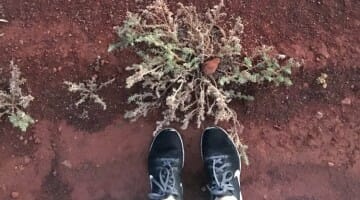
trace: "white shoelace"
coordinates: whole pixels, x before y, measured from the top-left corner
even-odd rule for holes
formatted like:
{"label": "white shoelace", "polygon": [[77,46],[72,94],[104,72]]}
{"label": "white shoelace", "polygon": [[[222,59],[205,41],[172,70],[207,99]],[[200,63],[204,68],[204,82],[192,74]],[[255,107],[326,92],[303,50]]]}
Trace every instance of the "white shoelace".
{"label": "white shoelace", "polygon": [[225,163],[224,160],[225,156],[216,156],[208,158],[212,163],[212,171],[214,179],[211,183],[211,184],[207,186],[210,192],[213,196],[219,197],[227,195],[232,194],[235,189],[232,183],[231,182],[233,179],[233,175],[234,175],[230,170],[226,170],[226,168],[230,167],[230,163]]}
{"label": "white shoelace", "polygon": [[172,160],[168,160],[164,159],[161,168],[159,172],[158,180],[154,179],[156,178],[152,178],[150,179],[151,185],[152,188],[154,183],[159,189],[159,191],[151,193],[148,195],[151,200],[161,200],[166,198],[170,195],[178,196],[179,194],[175,187],[175,178],[173,170],[171,163]]}

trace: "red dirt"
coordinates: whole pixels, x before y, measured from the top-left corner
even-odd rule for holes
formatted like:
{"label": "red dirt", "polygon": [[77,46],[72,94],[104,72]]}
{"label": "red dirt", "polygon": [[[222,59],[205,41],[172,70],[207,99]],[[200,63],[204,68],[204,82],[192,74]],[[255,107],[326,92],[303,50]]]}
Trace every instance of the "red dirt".
{"label": "red dirt", "polygon": [[[6,121],[0,123],[0,199],[10,199],[11,192],[19,192],[19,199],[30,200],[92,200],[145,199],[149,188],[146,172],[146,157],[155,121],[159,116],[155,114],[132,124],[121,117],[127,107],[126,98],[130,92],[123,88],[126,73],[123,68],[138,60],[131,52],[124,51],[109,55],[106,51],[108,44],[115,40],[112,27],[121,23],[127,10],[133,11],[149,2],[135,4],[135,1],[103,1],[67,0],[60,1],[0,0],[0,15],[10,21],[6,24],[1,24],[0,31],[5,34],[0,40],[0,65],[5,69],[11,59],[15,59],[28,81],[26,86],[36,98],[28,111],[39,121],[25,135],[12,128]],[[297,200],[354,200],[360,197],[360,75],[360,36],[360,2],[356,0],[298,1],[286,1],[254,0],[250,1],[226,1],[226,11],[234,16],[241,15],[246,23],[244,46],[248,51],[261,44],[273,45],[278,51],[300,59],[304,59],[304,67],[294,74],[295,85],[289,88],[276,88],[265,86],[258,88],[249,88],[249,93],[254,94],[256,101],[234,104],[245,127],[245,132],[241,136],[249,147],[250,167],[243,166],[242,181],[244,199]],[[109,107],[105,112],[98,106],[90,103],[78,108],[72,105],[78,96],[68,93],[62,82],[66,80],[77,81],[90,78],[95,72],[88,69],[99,54],[106,62],[100,75],[101,81],[116,76],[117,82],[101,92]],[[200,130],[191,127],[183,133],[186,146],[186,160],[184,172],[185,198],[190,199],[207,199],[207,194],[199,190],[206,184],[199,153]],[[322,71],[329,75],[327,90],[320,87],[315,81]],[[193,3],[202,9],[212,6],[216,1],[197,0]],[[351,105],[340,104],[344,98],[351,98]],[[85,109],[89,112],[89,119],[81,116]]]}

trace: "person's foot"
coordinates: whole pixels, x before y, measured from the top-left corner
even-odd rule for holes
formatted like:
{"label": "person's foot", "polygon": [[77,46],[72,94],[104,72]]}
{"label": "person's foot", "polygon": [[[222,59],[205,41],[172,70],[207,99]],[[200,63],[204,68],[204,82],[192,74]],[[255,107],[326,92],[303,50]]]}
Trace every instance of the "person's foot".
{"label": "person's foot", "polygon": [[183,142],[179,133],[174,129],[164,129],[157,134],[154,139],[151,145],[148,160],[148,168],[150,180],[151,189],[151,193],[148,195],[151,200],[162,200],[166,199],[177,200],[183,200],[183,189],[181,181],[181,171],[183,167],[184,163],[184,151]]}
{"label": "person's foot", "polygon": [[240,156],[234,143],[230,138],[225,130],[221,128],[217,127],[211,127],[206,129],[202,136],[201,143],[201,150],[202,156],[204,163],[209,179],[208,189],[211,195],[211,200],[229,199],[230,200],[242,200],[242,197],[240,189],[240,181],[241,163]]}

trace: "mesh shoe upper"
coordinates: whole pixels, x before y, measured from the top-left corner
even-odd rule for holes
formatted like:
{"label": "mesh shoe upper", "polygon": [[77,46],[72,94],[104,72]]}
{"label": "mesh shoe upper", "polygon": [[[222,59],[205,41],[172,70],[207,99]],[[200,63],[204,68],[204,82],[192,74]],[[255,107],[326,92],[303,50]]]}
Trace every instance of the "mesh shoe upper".
{"label": "mesh shoe upper", "polygon": [[240,157],[237,150],[235,145],[228,135],[222,128],[213,127],[205,130],[202,137],[202,142],[201,146],[202,150],[202,155],[205,166],[209,179],[208,189],[211,195],[211,199],[217,199],[223,197],[234,197],[238,200],[242,200],[240,188],[240,174],[241,168]]}
{"label": "mesh shoe upper", "polygon": [[177,200],[181,200],[183,195],[183,191],[181,181],[181,171],[183,166],[184,158],[183,142],[178,132],[173,129],[165,129],[156,135],[151,146],[148,161],[148,167],[150,179],[151,191],[148,197],[152,200],[160,200],[165,199],[171,195]]}

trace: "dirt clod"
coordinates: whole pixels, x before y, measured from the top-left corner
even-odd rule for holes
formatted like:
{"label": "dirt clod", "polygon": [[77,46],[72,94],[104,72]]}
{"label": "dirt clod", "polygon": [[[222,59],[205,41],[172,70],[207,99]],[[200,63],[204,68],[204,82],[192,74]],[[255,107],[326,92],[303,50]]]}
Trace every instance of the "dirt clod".
{"label": "dirt clod", "polygon": [[221,60],[219,59],[221,58],[214,58],[210,60],[209,60],[202,64],[202,68],[203,72],[207,75],[211,75],[211,74],[215,73],[215,72],[217,69],[219,65]]}

